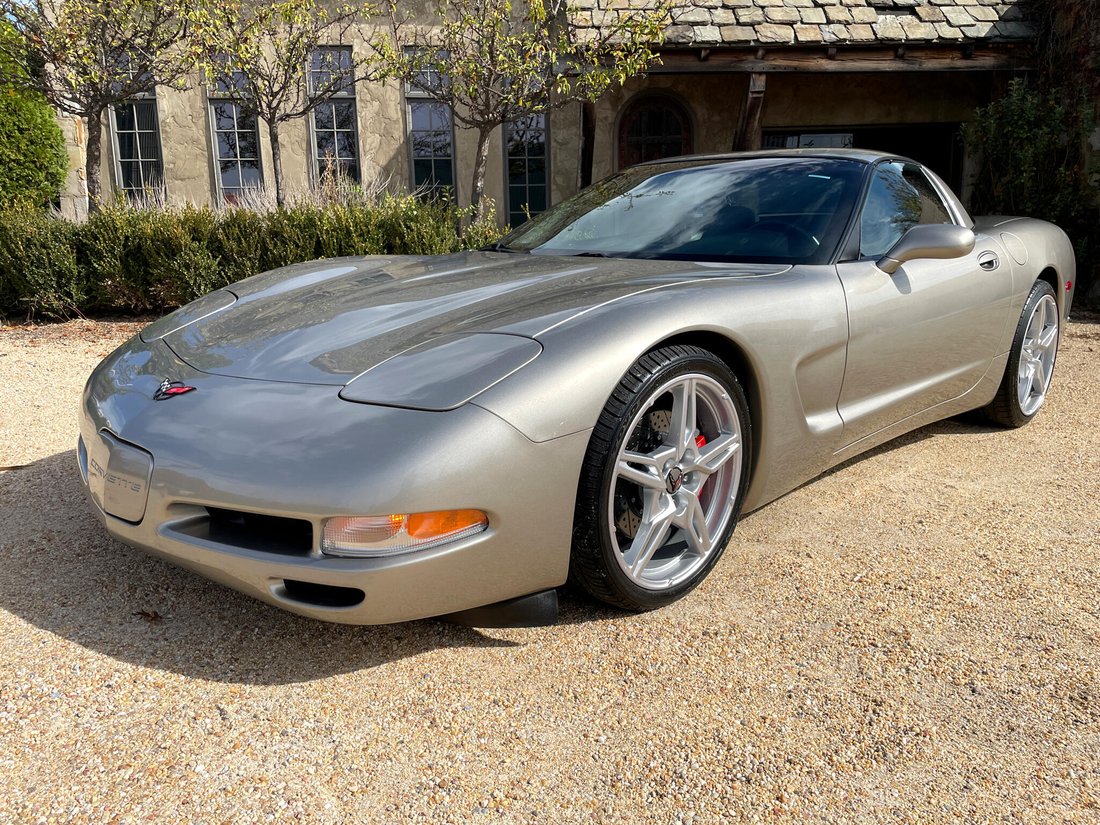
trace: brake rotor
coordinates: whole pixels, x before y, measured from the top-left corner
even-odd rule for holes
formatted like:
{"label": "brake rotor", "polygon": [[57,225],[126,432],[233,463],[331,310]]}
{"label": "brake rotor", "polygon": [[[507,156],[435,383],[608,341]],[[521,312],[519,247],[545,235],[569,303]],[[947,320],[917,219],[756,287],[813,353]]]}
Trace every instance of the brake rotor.
{"label": "brake rotor", "polygon": [[[664,440],[671,427],[671,410],[655,409],[649,412],[632,434],[628,442],[628,449],[638,452],[649,453],[656,449]],[[620,533],[630,540],[634,538],[641,523],[643,504],[637,487],[632,484],[624,485],[623,492],[615,495],[615,524]]]}

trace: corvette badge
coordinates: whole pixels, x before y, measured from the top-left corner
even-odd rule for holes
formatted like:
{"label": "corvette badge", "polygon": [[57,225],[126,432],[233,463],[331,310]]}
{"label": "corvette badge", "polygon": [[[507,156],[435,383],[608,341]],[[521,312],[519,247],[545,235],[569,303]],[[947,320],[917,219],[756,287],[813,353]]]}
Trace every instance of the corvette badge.
{"label": "corvette badge", "polygon": [[191,392],[197,388],[185,385],[181,382],[175,381],[171,381],[166,378],[161,383],[153,396],[154,401],[163,400]]}

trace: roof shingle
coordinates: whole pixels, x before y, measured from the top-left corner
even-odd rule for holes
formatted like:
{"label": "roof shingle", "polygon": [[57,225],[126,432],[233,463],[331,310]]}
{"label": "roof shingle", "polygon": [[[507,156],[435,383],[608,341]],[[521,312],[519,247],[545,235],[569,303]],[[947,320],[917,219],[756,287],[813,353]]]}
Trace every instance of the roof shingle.
{"label": "roof shingle", "polygon": [[[1035,31],[1022,9],[1026,0],[698,0],[674,13],[673,23],[665,31],[667,45],[766,45],[901,43],[924,43],[972,41],[1018,42],[1034,39]],[[583,25],[598,25],[605,0],[578,0],[577,7],[590,10],[576,16]],[[629,0],[632,7],[642,6],[645,0]]]}

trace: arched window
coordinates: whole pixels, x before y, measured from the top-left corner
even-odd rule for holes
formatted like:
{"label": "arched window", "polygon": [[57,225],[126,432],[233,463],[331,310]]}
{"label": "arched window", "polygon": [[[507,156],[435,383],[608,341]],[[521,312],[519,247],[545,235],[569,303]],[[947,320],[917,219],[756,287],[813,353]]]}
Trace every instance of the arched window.
{"label": "arched window", "polygon": [[637,163],[691,153],[693,149],[693,139],[691,121],[683,107],[669,97],[653,95],[641,98],[631,103],[621,118],[619,128],[619,167],[623,168]]}

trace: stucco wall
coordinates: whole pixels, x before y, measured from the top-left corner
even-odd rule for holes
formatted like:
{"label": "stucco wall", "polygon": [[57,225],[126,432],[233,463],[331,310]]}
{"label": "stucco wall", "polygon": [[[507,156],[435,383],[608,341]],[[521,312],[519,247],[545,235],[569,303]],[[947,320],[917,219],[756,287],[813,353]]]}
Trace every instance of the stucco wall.
{"label": "stucco wall", "polygon": [[[209,98],[205,86],[195,79],[188,90],[159,89],[156,101],[168,202],[214,204],[217,197],[217,178],[212,143]],[[407,113],[403,91],[399,83],[359,83],[356,88],[356,106],[361,170],[363,182],[383,179],[400,189],[411,186],[409,147],[406,137]],[[292,196],[310,188],[316,175],[312,157],[311,115],[281,124],[280,133],[284,179],[288,193]],[[476,132],[455,123],[455,163],[456,187],[460,203],[469,202],[477,138]],[[503,151],[500,128],[492,134],[487,164],[485,194],[503,207]],[[119,188],[114,144],[108,121],[103,130],[102,190],[108,197]],[[265,123],[259,122],[260,156],[265,184],[273,187],[274,177],[269,136]],[[73,199],[86,195],[82,189],[78,196],[75,182],[69,185]],[[73,156],[72,167],[83,169],[83,157]],[[76,135],[69,141],[76,152]],[[74,133],[77,127],[70,122],[69,130]]]}
{"label": "stucco wall", "polygon": [[[846,126],[966,121],[975,107],[989,100],[990,76],[978,73],[902,73],[853,75],[776,73],[768,76],[762,119],[762,128]],[[592,179],[598,179],[618,169],[618,126],[623,111],[637,95],[657,92],[674,96],[691,116],[696,153],[730,151],[747,90],[748,76],[742,73],[679,75],[658,73],[630,80],[624,87],[606,94],[597,104]],[[188,91],[159,90],[157,104],[168,200],[173,203],[217,204],[216,170],[212,152],[210,113],[206,87],[196,78]],[[397,188],[410,187],[410,165],[405,98],[399,83],[359,83],[356,88],[360,159],[363,180],[386,179]],[[550,141],[551,204],[577,191],[580,179],[582,106],[571,103],[549,113]],[[309,188],[315,175],[312,163],[310,117],[283,123],[281,139],[285,183],[291,196]],[[456,189],[460,204],[469,202],[477,134],[455,122]],[[499,130],[495,131],[489,148],[485,195],[505,214],[503,149]],[[77,124],[67,123],[73,166],[66,209],[76,213],[84,192],[78,169],[83,163]],[[117,175],[112,137],[105,126],[104,141],[103,192],[115,192]],[[264,180],[270,186],[274,180],[268,134],[260,123],[260,143]]]}
{"label": "stucco wall", "polygon": [[617,138],[620,115],[638,94],[659,93],[672,96],[684,107],[692,121],[695,153],[729,152],[731,148],[748,84],[748,76],[744,74],[721,74],[677,75],[655,74],[649,76],[633,78],[621,88],[603,96],[597,104],[593,170],[593,180],[598,179],[616,170],[619,166]]}

